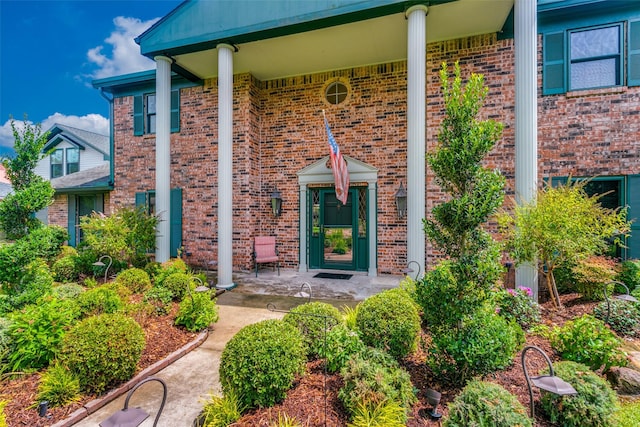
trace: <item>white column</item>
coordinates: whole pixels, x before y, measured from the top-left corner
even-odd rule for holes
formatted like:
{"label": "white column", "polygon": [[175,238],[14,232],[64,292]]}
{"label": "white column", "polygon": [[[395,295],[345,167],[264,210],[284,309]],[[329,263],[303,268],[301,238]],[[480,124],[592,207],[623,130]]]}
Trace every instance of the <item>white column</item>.
{"label": "white column", "polygon": [[426,25],[427,5],[417,5],[407,9],[408,27],[407,78],[407,220],[407,261],[416,261],[424,272],[425,256],[425,236],[422,226],[422,221],[425,217],[426,182],[425,177],[425,136],[426,120],[425,116],[426,96]]}
{"label": "white column", "polygon": [[377,216],[377,207],[376,182],[368,182],[368,207],[367,230],[369,234],[368,239],[369,245],[368,249],[369,255],[369,259],[368,276],[377,276],[377,224],[376,220]]}
{"label": "white column", "polygon": [[232,275],[233,265],[233,169],[232,165],[233,157],[233,47],[226,44],[217,45],[218,53],[218,196],[218,288],[229,288],[234,287]]}
{"label": "white column", "polygon": [[156,62],[156,171],[155,198],[155,207],[159,220],[156,241],[156,261],[163,262],[170,258],[170,126],[171,72],[171,59],[163,56],[158,56],[154,58]]}
{"label": "white column", "polygon": [[308,272],[307,257],[307,237],[308,233],[307,226],[307,184],[300,184],[299,191],[299,231],[299,272]]}
{"label": "white column", "polygon": [[[514,20],[515,64],[515,190],[517,203],[524,203],[535,200],[538,186],[537,177],[537,49],[537,19],[536,0],[515,0]],[[538,279],[535,264],[518,267],[516,273],[516,285],[530,287],[536,300],[538,296]]]}

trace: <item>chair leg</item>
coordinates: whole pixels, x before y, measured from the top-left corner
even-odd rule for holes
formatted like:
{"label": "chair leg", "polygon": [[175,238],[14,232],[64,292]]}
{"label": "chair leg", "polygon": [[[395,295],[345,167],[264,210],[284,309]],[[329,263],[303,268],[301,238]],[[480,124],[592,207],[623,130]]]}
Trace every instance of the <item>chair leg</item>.
{"label": "chair leg", "polygon": [[278,277],[280,275],[279,264],[279,262],[276,262],[277,269],[278,273]]}
{"label": "chair leg", "polygon": [[255,275],[257,278],[258,274],[258,264],[259,263],[255,262]]}

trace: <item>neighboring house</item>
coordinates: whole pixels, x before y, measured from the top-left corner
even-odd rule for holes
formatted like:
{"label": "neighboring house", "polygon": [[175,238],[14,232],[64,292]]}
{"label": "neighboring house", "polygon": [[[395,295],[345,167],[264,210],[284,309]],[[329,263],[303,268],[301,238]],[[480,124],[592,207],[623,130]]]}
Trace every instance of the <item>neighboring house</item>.
{"label": "neighboring house", "polygon": [[[436,259],[422,232],[422,220],[444,196],[426,165],[424,153],[436,146],[443,108],[438,71],[442,62],[460,62],[464,77],[473,72],[483,74],[490,93],[480,115],[505,123],[504,135],[486,162],[506,175],[508,194],[529,201],[545,181],[597,176],[593,191],[610,190],[611,205],[629,206],[632,219],[638,216],[640,202],[640,2],[585,0],[538,0],[495,0],[367,1],[357,0],[234,2],[210,0],[184,2],[136,39],[143,55],[156,60],[156,70],[93,81],[95,87],[111,95],[115,186],[110,199],[114,206],[144,202],[161,216],[156,257],[161,262],[183,245],[189,263],[203,265],[216,258],[220,285],[231,284],[233,270],[251,270],[254,235],[276,235],[283,266],[300,270],[325,269],[367,271],[369,275],[399,274],[409,261],[417,261],[422,270]],[[324,111],[342,153],[347,156],[351,185],[345,206],[336,200],[323,117]],[[399,215],[395,203],[400,185],[407,189],[407,215]],[[631,236],[624,257],[640,257],[640,233]],[[519,269],[518,285],[532,285],[535,275]],[[281,194],[282,214],[272,214],[271,196]],[[342,238],[348,250],[338,255],[329,249]]]}
{"label": "neighboring house", "polygon": [[100,212],[108,211],[109,193],[113,187],[110,168],[109,136],[102,135],[64,125],[56,124],[49,131],[48,141],[43,150],[50,154],[40,161],[34,171],[44,178],[49,180],[55,191],[53,204],[36,215],[46,223],[58,225],[67,228],[69,235],[69,244],[75,246],[81,241],[81,234],[79,226],[81,217],[88,215],[93,211]]}
{"label": "neighboring house", "polygon": [[3,165],[0,164],[0,200],[4,199],[12,190],[11,182],[9,180],[6,175],[6,171]]}

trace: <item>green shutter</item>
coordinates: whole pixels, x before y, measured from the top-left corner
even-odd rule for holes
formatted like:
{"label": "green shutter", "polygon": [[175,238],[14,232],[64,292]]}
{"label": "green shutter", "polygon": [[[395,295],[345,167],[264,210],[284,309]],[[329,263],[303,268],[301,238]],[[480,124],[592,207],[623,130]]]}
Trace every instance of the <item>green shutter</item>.
{"label": "green shutter", "polygon": [[136,193],[135,194],[135,205],[136,207],[141,206],[143,206],[146,212],[148,209],[148,207],[146,203],[146,192],[138,192]]}
{"label": "green shutter", "polygon": [[76,196],[69,193],[68,198],[68,227],[69,241],[68,239],[69,246],[75,247],[77,242],[76,241],[76,219],[77,215],[76,208]]}
{"label": "green shutter", "polygon": [[178,249],[182,246],[182,188],[171,189],[170,196],[170,257],[177,257],[178,253]]}
{"label": "green shutter", "polygon": [[565,92],[565,55],[564,50],[565,42],[564,40],[565,36],[563,32],[544,34],[543,45],[543,95],[557,94]]}
{"label": "green shutter", "polygon": [[627,201],[628,207],[627,218],[632,221],[631,228],[631,234],[627,240],[627,258],[640,259],[640,175],[631,175],[627,177]]}
{"label": "green shutter", "polygon": [[176,89],[171,91],[171,111],[170,116],[171,128],[171,132],[180,132],[180,90]]}
{"label": "green shutter", "polygon": [[134,136],[140,136],[144,134],[144,118],[143,95],[134,95],[134,110],[133,114]]}
{"label": "green shutter", "polygon": [[629,21],[628,30],[628,78],[627,82],[628,86],[640,86],[640,20],[636,20],[634,21]]}

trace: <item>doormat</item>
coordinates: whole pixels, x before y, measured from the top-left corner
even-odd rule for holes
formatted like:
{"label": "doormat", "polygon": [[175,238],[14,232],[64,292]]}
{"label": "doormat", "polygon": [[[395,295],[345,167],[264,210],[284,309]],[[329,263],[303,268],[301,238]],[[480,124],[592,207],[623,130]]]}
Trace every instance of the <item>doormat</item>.
{"label": "doormat", "polygon": [[313,276],[315,278],[336,279],[345,280],[349,280],[352,276],[352,274],[348,274],[332,273],[321,272]]}

